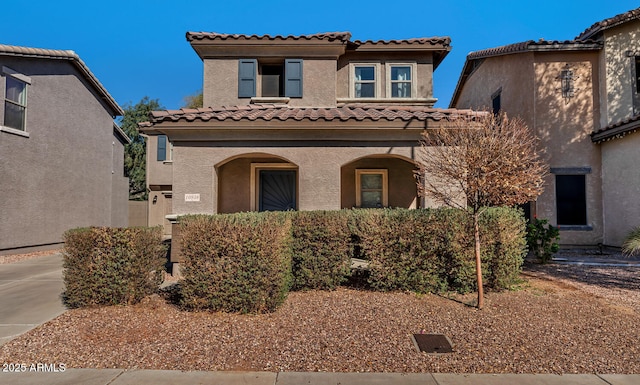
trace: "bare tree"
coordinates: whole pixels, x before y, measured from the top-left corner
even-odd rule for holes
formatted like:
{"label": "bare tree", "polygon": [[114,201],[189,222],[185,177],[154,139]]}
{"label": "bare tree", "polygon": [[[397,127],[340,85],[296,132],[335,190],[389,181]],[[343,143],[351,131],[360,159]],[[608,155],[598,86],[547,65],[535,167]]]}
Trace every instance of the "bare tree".
{"label": "bare tree", "polygon": [[484,305],[480,245],[479,218],[488,206],[510,206],[535,200],[543,191],[543,181],[548,168],[538,151],[538,140],[520,118],[510,119],[504,114],[495,115],[490,113],[479,112],[469,117],[460,117],[451,120],[444,128],[424,130],[417,170],[419,193],[426,198],[467,212],[473,219],[474,246],[478,293],[477,308],[482,309]]}

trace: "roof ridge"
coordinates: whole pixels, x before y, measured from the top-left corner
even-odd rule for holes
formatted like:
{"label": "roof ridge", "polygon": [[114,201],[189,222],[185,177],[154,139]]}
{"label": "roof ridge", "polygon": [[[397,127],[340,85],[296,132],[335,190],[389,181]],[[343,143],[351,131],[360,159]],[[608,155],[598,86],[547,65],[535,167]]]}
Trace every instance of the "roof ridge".
{"label": "roof ridge", "polygon": [[260,35],[256,34],[234,34],[211,32],[187,32],[186,37],[188,41],[199,40],[213,40],[217,39],[224,40],[251,40],[249,39],[258,40],[310,40],[314,39],[331,41],[335,40],[348,41],[351,37],[351,32],[329,32],[295,35],[276,35],[264,34]]}
{"label": "roof ridge", "polygon": [[607,29],[614,27],[618,25],[623,24],[629,21],[640,18],[640,8],[636,8],[619,14],[609,18],[596,22],[586,29],[575,38],[577,40],[583,40],[588,39],[594,36],[600,32]]}

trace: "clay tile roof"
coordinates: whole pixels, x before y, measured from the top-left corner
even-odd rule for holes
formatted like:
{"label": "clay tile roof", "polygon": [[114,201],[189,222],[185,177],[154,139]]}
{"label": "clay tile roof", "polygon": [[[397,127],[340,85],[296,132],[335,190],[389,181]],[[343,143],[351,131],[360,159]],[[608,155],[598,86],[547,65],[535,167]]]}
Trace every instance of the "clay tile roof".
{"label": "clay tile roof", "polygon": [[621,138],[640,129],[640,115],[636,115],[611,124],[599,130],[595,131],[591,134],[591,138],[594,143],[600,143],[614,139]]}
{"label": "clay tile roof", "polygon": [[84,77],[95,89],[100,97],[112,110],[114,115],[122,116],[124,112],[114,99],[87,66],[73,50],[56,50],[17,46],[5,45],[0,44],[0,56],[10,56],[29,57],[45,59],[62,60],[68,60],[77,68]]}
{"label": "clay tile roof", "polygon": [[376,40],[378,41],[368,40],[364,41],[358,40],[353,41],[354,44],[359,45],[404,45],[408,44],[429,45],[438,45],[449,46],[451,42],[450,37],[430,37],[428,38],[418,38],[406,39],[384,40]]}
{"label": "clay tile roof", "polygon": [[583,40],[592,38],[600,32],[613,27],[626,23],[626,22],[640,18],[640,7],[601,21],[595,23],[580,34],[576,38],[576,40]]}
{"label": "clay tile roof", "polygon": [[332,41],[337,40],[346,42],[351,38],[351,34],[348,32],[334,32],[300,35],[294,36],[296,35],[263,35],[229,34],[210,32],[187,32],[186,37],[188,41],[201,40],[268,40],[272,41],[277,40],[325,40]]}
{"label": "clay tile roof", "polygon": [[472,52],[467,55],[467,60],[471,60],[517,53],[532,51],[557,50],[590,49],[601,49],[601,43],[593,40],[585,40],[581,41],[575,40],[567,40],[563,41],[551,40],[544,40],[542,39],[537,41],[532,40],[491,48]]}
{"label": "clay tile roof", "polygon": [[420,121],[430,120],[453,119],[463,116],[472,117],[483,113],[470,110],[444,109],[422,107],[394,106],[363,104],[348,104],[337,107],[310,108],[300,107],[289,107],[288,105],[276,104],[268,105],[263,104],[259,105],[234,106],[201,108],[196,110],[188,109],[160,111],[151,112],[149,122],[140,123],[140,127],[150,127],[163,122],[177,122],[181,121],[190,122],[198,120],[204,122],[212,120],[223,121],[270,121],[274,120],[285,121],[289,120],[300,121],[316,121],[320,120],[327,121],[392,121],[396,120],[407,121],[415,120]]}

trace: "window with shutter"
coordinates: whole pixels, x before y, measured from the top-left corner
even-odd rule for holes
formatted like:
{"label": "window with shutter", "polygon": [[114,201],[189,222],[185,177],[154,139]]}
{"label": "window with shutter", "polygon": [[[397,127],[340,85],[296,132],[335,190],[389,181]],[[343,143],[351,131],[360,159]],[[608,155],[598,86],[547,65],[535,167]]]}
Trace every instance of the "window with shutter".
{"label": "window with shutter", "polygon": [[160,135],[158,136],[157,155],[157,161],[165,161],[166,159],[167,139],[166,135]]}
{"label": "window with shutter", "polygon": [[285,62],[285,97],[301,98],[303,95],[303,88],[302,90],[303,82],[303,59],[286,59]]}
{"label": "window with shutter", "polygon": [[239,65],[238,92],[238,97],[241,98],[253,97],[256,96],[257,59],[239,59]]}

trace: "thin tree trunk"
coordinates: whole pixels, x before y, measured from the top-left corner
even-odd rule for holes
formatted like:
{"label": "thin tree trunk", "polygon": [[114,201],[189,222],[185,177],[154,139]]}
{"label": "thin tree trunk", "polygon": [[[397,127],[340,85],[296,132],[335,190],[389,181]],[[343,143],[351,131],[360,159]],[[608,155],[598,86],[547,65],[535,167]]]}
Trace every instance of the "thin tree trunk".
{"label": "thin tree trunk", "polygon": [[477,283],[478,298],[477,303],[477,308],[482,309],[484,305],[483,281],[482,278],[481,253],[480,247],[479,223],[479,213],[475,212],[473,215],[474,235],[476,267]]}

